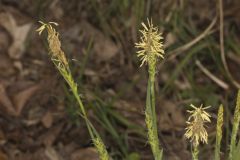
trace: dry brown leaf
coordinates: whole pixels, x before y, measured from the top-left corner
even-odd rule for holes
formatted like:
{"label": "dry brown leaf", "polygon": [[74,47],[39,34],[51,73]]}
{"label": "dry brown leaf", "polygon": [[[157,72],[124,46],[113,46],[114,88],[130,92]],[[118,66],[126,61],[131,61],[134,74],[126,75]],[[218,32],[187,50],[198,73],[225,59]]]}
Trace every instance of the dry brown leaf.
{"label": "dry brown leaf", "polygon": [[7,155],[2,151],[0,149],[0,160],[8,160],[9,159]]}
{"label": "dry brown leaf", "polygon": [[0,53],[2,53],[6,52],[8,47],[9,47],[10,43],[10,37],[4,29],[0,26]]}
{"label": "dry brown leaf", "polygon": [[50,158],[48,159],[51,160],[60,160],[60,156],[57,152],[53,147],[48,147],[45,149],[45,153],[46,157]]}
{"label": "dry brown leaf", "polygon": [[22,56],[25,50],[25,41],[30,30],[32,25],[31,23],[26,24],[19,26],[13,16],[9,13],[0,13],[0,23],[10,34],[12,36],[13,42],[9,48],[8,51],[9,56],[14,59],[20,59]]}
{"label": "dry brown leaf", "polygon": [[42,118],[41,121],[44,126],[44,127],[49,128],[52,126],[53,121],[53,117],[52,113],[48,111]]}
{"label": "dry brown leaf", "polygon": [[15,104],[16,114],[19,115],[20,115],[22,110],[26,103],[37,90],[39,89],[40,85],[38,84],[36,85],[34,85],[20,92],[15,95],[14,94],[13,100],[14,106]]}
{"label": "dry brown leaf", "polygon": [[45,109],[38,105],[34,105],[36,106],[30,106],[32,107],[28,109],[26,119],[23,120],[24,125],[28,126],[29,127],[37,124],[40,123],[45,111]]}
{"label": "dry brown leaf", "polygon": [[55,18],[60,20],[64,14],[64,12],[59,2],[59,0],[53,0],[49,8],[51,9],[49,10],[52,10],[53,17],[55,17]]}
{"label": "dry brown leaf", "polygon": [[4,145],[7,141],[7,140],[3,131],[0,129],[0,145]]}
{"label": "dry brown leaf", "polygon": [[[4,54],[0,54],[0,77],[6,77],[6,79],[9,79],[9,76],[11,76],[15,74],[15,70],[10,58],[6,55]],[[0,47],[1,49],[1,45]]]}
{"label": "dry brown leaf", "polygon": [[171,32],[169,32],[166,37],[165,40],[164,48],[165,47],[166,48],[170,46],[176,42],[176,38],[174,34]]}
{"label": "dry brown leaf", "polygon": [[93,49],[96,54],[96,59],[100,61],[107,61],[115,56],[116,56],[119,51],[119,47],[109,38],[105,36],[102,32],[98,31],[95,27],[88,23],[88,22],[85,21],[81,23],[81,27],[85,29],[88,29],[88,32],[85,32],[87,37],[89,38],[93,38],[94,44],[94,45]]}
{"label": "dry brown leaf", "polygon": [[160,107],[161,107],[158,113],[159,122],[159,126],[161,131],[180,131],[184,128],[185,124],[185,117],[182,112],[180,108],[175,104],[169,101],[164,101]]}
{"label": "dry brown leaf", "polygon": [[85,149],[80,149],[73,152],[71,156],[71,160],[99,160],[98,155],[98,154],[95,148],[91,147],[90,149],[90,147]]}
{"label": "dry brown leaf", "polygon": [[165,136],[164,139],[165,143],[166,142],[168,146],[168,152],[166,152],[165,157],[165,159],[170,160],[186,160],[191,159],[191,155],[189,151],[188,152],[187,143],[185,140],[186,139],[180,139],[173,136]]}
{"label": "dry brown leaf", "polygon": [[45,133],[39,137],[40,144],[41,143],[42,143],[46,146],[52,146],[52,144],[53,144],[60,133],[62,129],[63,125],[63,123],[60,124],[51,128]]}
{"label": "dry brown leaf", "polygon": [[8,112],[8,113],[12,115],[16,115],[16,113],[12,103],[7,94],[5,89],[4,84],[3,86],[0,82],[0,108],[1,106],[4,107],[3,109]]}

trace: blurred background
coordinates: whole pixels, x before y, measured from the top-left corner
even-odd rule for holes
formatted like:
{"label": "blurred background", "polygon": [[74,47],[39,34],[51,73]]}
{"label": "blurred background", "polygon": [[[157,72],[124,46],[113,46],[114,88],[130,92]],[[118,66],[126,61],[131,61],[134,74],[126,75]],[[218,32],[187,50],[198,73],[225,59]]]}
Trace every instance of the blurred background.
{"label": "blurred background", "polygon": [[67,1],[55,0],[0,0],[0,160],[98,160],[98,155],[93,146],[85,125],[78,113],[78,106],[68,87],[49,59],[45,33],[41,38],[35,30],[39,27],[39,20],[46,22],[52,21],[57,22],[63,49],[68,57],[72,72],[79,85],[80,92],[89,116],[105,142],[108,150],[114,159],[139,160],[149,160],[153,159],[151,151],[147,141],[144,117],[144,112],[148,73],[146,66],[139,67],[140,63],[136,55],[135,43],[139,41],[139,31],[142,27],[140,22],[146,22],[149,17],[163,34],[164,39],[165,59],[160,61],[157,68],[156,101],[160,142],[164,149],[164,158],[171,160],[191,160],[190,143],[184,138],[185,124],[188,115],[187,111],[191,103],[197,105],[212,106],[209,110],[212,117],[212,123],[208,125],[209,143],[201,147],[200,159],[212,159],[215,141],[216,114],[220,104],[224,104],[225,117],[222,153],[223,160],[229,145],[230,129],[237,90],[240,86],[240,38],[240,0],[203,0],[199,1],[189,0],[138,0],[134,1],[126,0],[71,0]]}

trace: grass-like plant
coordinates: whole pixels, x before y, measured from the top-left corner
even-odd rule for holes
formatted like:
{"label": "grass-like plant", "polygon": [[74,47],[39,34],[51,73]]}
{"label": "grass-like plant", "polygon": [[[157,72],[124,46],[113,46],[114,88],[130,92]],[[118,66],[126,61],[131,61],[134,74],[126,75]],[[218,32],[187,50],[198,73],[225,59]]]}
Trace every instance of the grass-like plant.
{"label": "grass-like plant", "polygon": [[58,24],[54,22],[45,23],[40,21],[41,25],[37,30],[38,31],[40,35],[45,29],[47,32],[47,38],[49,49],[49,54],[53,63],[65,80],[69,86],[71,90],[74,97],[75,97],[80,108],[80,114],[81,116],[85,121],[87,128],[92,139],[94,145],[98,152],[99,156],[101,160],[110,160],[110,157],[102,140],[100,136],[90,121],[89,121],[85,108],[79,95],[78,86],[76,82],[74,80],[70,70],[68,62],[64,53],[61,48],[61,43],[59,39],[59,33],[55,30],[53,26],[57,26]]}
{"label": "grass-like plant", "polygon": [[[148,139],[155,160],[163,160],[163,150],[159,143],[156,111],[155,106],[155,86],[156,66],[159,58],[163,58],[164,53],[161,33],[159,33],[158,28],[153,26],[152,21],[147,20],[147,25],[142,22],[143,29],[139,31],[142,33],[139,43],[136,43],[136,48],[138,48],[137,55],[141,61],[141,66],[147,63],[149,78],[148,76],[147,94],[146,99],[145,120],[147,129]],[[47,32],[47,38],[49,49],[49,54],[53,63],[69,86],[79,106],[80,114],[85,121],[88,130],[93,143],[99,154],[100,160],[109,160],[111,159],[99,134],[88,118],[85,108],[79,95],[78,86],[73,77],[65,54],[61,48],[61,43],[59,39],[59,34],[53,26],[57,26],[58,24],[54,22],[45,23],[41,22],[41,26],[37,31],[41,34],[45,29]],[[191,104],[193,110],[189,110],[190,115],[187,122],[185,137],[191,141],[192,147],[192,160],[198,160],[199,154],[199,147],[200,143],[208,143],[208,134],[205,128],[205,123],[211,122],[210,118],[211,116],[205,110],[210,107],[197,107]],[[238,92],[236,107],[234,113],[233,123],[228,160],[239,160],[240,154],[240,140],[237,141],[237,134],[239,129],[240,115],[240,89]],[[223,107],[221,104],[218,111],[216,131],[216,139],[214,155],[214,160],[220,160],[220,155],[222,135],[222,128],[224,121],[224,112]],[[111,133],[116,140],[120,137],[114,129],[113,129]],[[105,118],[103,122],[108,124],[109,128],[113,128],[107,119]],[[126,154],[127,157],[127,152],[124,147],[119,149]],[[121,146],[121,140],[117,143]]]}
{"label": "grass-like plant", "polygon": [[[207,143],[208,139],[208,134],[205,128],[204,127],[205,122],[211,122],[210,119],[210,115],[205,111],[203,111],[209,107],[202,108],[204,107],[200,106],[199,108],[192,105],[190,106],[195,109],[192,111],[187,111],[191,114],[187,122],[187,126],[186,130],[185,137],[189,139],[192,143],[193,148],[192,155],[193,160],[198,160],[199,151],[198,147],[200,142],[205,143]],[[233,124],[232,132],[231,137],[230,148],[228,158],[228,160],[239,160],[240,154],[240,140],[237,141],[237,134],[239,129],[240,115],[240,89],[238,92],[237,101],[234,113]],[[220,154],[222,135],[222,128],[224,121],[224,114],[223,105],[220,105],[218,112],[216,131],[216,138],[215,149],[214,158],[215,160],[219,160],[221,159]]]}
{"label": "grass-like plant", "polygon": [[139,31],[142,33],[141,39],[139,43],[136,43],[136,48],[137,48],[141,49],[137,52],[137,56],[140,57],[141,63],[140,67],[141,66],[146,63],[148,66],[148,74],[149,72],[147,91],[146,103],[145,116],[145,120],[148,132],[148,140],[152,150],[154,157],[155,160],[161,160],[162,158],[162,150],[160,147],[158,136],[157,122],[155,104],[155,85],[156,65],[159,58],[164,58],[163,55],[164,54],[163,45],[161,41],[163,39],[162,37],[160,32],[159,34],[158,28],[153,26],[152,21],[150,22],[148,19],[148,26],[146,26],[143,22],[142,25],[144,29]]}
{"label": "grass-like plant", "polygon": [[193,160],[198,160],[199,148],[198,150],[199,144],[200,142],[207,143],[208,139],[208,134],[205,128],[205,123],[207,122],[211,122],[210,118],[211,116],[204,110],[210,108],[208,107],[203,107],[202,105],[199,107],[197,107],[191,104],[190,106],[195,110],[187,111],[191,114],[188,119],[187,124],[185,136],[186,138],[190,139],[193,148],[192,152],[192,156]]}

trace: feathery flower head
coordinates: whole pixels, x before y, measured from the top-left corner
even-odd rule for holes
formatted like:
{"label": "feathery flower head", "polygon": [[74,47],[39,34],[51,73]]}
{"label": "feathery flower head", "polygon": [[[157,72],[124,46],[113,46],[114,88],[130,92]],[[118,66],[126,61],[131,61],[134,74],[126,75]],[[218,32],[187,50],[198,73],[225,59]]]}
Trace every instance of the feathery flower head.
{"label": "feathery flower head", "polygon": [[210,108],[210,106],[206,107],[203,107],[202,104],[199,108],[194,106],[193,104],[189,105],[195,110],[189,111],[189,110],[187,111],[191,114],[188,119],[187,124],[185,136],[188,139],[190,139],[194,146],[197,147],[199,144],[199,142],[207,143],[208,138],[208,134],[205,128],[205,123],[207,122],[211,122],[210,118],[211,116],[204,110]]}
{"label": "feathery flower head", "polygon": [[49,48],[51,55],[54,60],[58,61],[59,65],[61,64],[67,66],[68,66],[68,62],[67,61],[64,53],[61,48],[61,43],[59,39],[59,33],[51,26],[53,25],[57,26],[59,25],[55,22],[51,22],[45,23],[41,21],[38,22],[42,24],[41,25],[36,31],[41,35],[41,33],[45,30],[47,30],[48,36],[47,41],[48,39]]}
{"label": "feathery flower head", "polygon": [[143,29],[139,31],[143,34],[142,35],[139,43],[135,43],[136,46],[135,47],[140,49],[141,50],[137,51],[137,56],[141,58],[140,59],[142,62],[140,66],[141,66],[145,63],[147,63],[149,65],[155,65],[157,60],[159,57],[164,58],[163,53],[164,55],[163,45],[161,41],[163,38],[161,33],[159,33],[158,28],[153,26],[152,21],[153,20],[149,21],[147,18],[148,26],[147,26],[143,23],[142,22]]}

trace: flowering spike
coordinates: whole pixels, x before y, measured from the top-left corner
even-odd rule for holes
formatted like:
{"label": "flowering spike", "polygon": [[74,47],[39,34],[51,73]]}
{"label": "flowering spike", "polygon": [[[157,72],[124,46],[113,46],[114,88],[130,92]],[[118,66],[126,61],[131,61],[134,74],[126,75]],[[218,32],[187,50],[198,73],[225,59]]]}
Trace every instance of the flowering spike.
{"label": "flowering spike", "polygon": [[208,107],[203,107],[203,105],[202,104],[199,108],[191,104],[190,106],[195,110],[189,110],[187,111],[191,114],[188,119],[187,124],[185,136],[188,139],[190,139],[194,146],[195,147],[197,147],[199,144],[199,142],[207,143],[208,138],[208,134],[205,128],[204,123],[209,122],[211,122],[210,118],[211,116],[204,110],[210,108]]}
{"label": "flowering spike", "polygon": [[61,43],[59,39],[59,34],[52,26],[52,24],[56,26],[59,24],[55,22],[51,22],[45,23],[41,21],[38,22],[42,24],[41,25],[36,31],[40,34],[39,35],[46,29],[48,34],[48,38],[47,38],[49,46],[49,50],[53,60],[54,60],[59,63],[58,64],[59,66],[63,65],[68,66],[68,63],[64,53],[61,48]]}
{"label": "flowering spike", "polygon": [[135,43],[135,47],[140,49],[137,52],[137,56],[141,58],[139,59],[142,61],[140,66],[141,66],[145,63],[147,63],[149,65],[155,66],[156,62],[159,57],[162,58],[164,58],[164,54],[163,45],[161,41],[164,38],[160,35],[162,34],[158,32],[158,28],[153,26],[152,21],[152,19],[150,22],[148,18],[147,21],[147,25],[143,23],[141,23],[143,27],[143,29],[139,31],[142,33],[142,36],[139,43]]}

